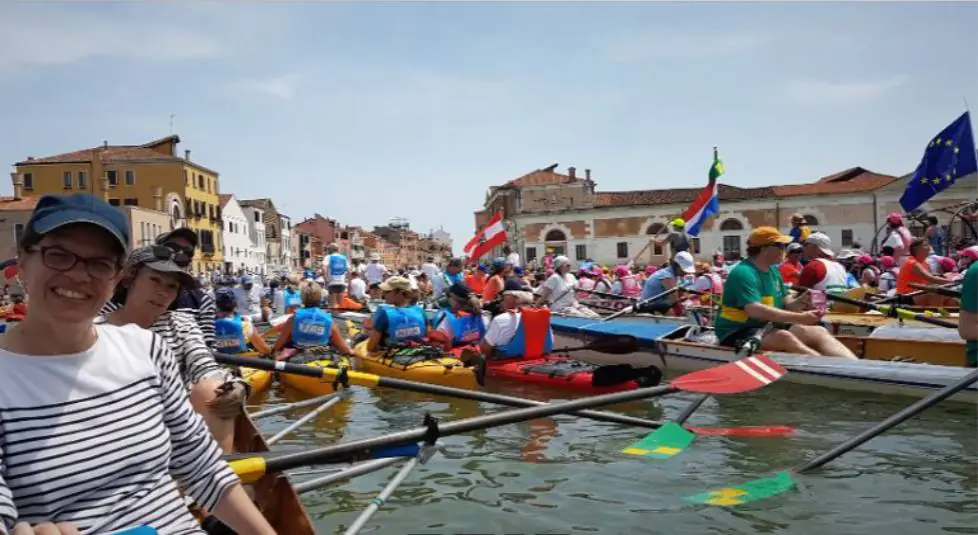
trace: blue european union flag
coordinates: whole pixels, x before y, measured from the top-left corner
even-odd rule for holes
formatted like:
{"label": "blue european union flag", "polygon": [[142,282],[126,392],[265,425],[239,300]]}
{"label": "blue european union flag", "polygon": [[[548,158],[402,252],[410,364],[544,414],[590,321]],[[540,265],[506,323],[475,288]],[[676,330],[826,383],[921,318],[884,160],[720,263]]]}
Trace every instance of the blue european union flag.
{"label": "blue european union flag", "polygon": [[978,159],[976,155],[969,112],[965,113],[943,130],[928,144],[921,161],[912,176],[908,181],[904,192],[900,199],[901,206],[908,212],[917,208],[940,192],[954,184],[957,179],[978,171]]}

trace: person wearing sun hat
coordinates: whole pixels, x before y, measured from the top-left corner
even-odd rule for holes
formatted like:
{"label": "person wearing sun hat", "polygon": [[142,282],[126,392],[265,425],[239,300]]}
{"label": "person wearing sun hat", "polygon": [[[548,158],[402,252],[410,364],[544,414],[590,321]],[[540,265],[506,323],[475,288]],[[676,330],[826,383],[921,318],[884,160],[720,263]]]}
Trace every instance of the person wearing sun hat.
{"label": "person wearing sun hat", "polygon": [[826,234],[819,232],[814,232],[803,242],[803,252],[808,261],[800,272],[798,284],[807,288],[837,293],[843,293],[850,288],[848,272],[844,266],[835,259],[835,254],[832,249],[832,241]]}
{"label": "person wearing sun hat", "polygon": [[685,229],[686,223],[682,217],[671,220],[669,226],[671,229],[666,236],[654,238],[654,243],[659,246],[668,244],[670,249],[670,255],[674,257],[680,252],[686,251],[690,251],[690,239]]}
{"label": "person wearing sun hat", "polygon": [[427,335],[427,320],[422,308],[410,304],[415,294],[410,280],[400,276],[392,276],[378,286],[388,306],[379,307],[371,319],[371,330],[366,349],[370,352],[374,352],[384,347],[398,345],[422,340]]}
{"label": "person wearing sun hat", "polygon": [[792,243],[792,238],[773,227],[760,227],[753,230],[747,240],[747,258],[732,268],[725,283],[720,312],[715,318],[715,332],[720,345],[735,348],[756,335],[769,323],[774,327],[762,338],[760,350],[781,351],[806,355],[824,355],[857,358],[821,325],[821,313],[817,311],[804,311],[808,304],[805,298],[791,298],[778,270],[774,266],[782,261],[787,244]]}

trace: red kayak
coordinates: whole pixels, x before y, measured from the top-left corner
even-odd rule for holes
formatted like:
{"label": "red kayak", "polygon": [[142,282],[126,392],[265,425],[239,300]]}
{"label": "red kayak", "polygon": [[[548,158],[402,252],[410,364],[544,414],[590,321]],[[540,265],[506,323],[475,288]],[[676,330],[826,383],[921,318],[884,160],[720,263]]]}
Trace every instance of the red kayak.
{"label": "red kayak", "polygon": [[596,394],[633,390],[643,386],[644,380],[635,376],[643,370],[636,370],[627,365],[600,366],[562,356],[555,355],[531,359],[500,360],[487,360],[487,376],[500,378],[508,380],[532,383],[555,388],[571,389]]}

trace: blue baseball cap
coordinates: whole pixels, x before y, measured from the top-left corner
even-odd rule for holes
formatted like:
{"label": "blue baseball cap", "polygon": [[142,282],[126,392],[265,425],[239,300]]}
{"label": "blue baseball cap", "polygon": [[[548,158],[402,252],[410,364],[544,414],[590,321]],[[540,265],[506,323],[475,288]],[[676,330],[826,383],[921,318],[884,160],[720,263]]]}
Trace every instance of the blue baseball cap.
{"label": "blue baseball cap", "polygon": [[217,289],[215,292],[215,304],[218,306],[227,306],[236,304],[236,298],[232,288],[223,287]]}
{"label": "blue baseball cap", "polygon": [[254,282],[254,278],[250,275],[246,275],[241,278],[241,284],[245,284],[252,283]]}
{"label": "blue baseball cap", "polygon": [[128,250],[130,238],[128,221],[121,211],[95,196],[88,194],[78,193],[64,196],[45,195],[38,202],[27,224],[27,228],[31,229],[38,234],[44,235],[63,227],[76,224],[91,224],[103,229],[109,233],[117,240],[124,251]]}

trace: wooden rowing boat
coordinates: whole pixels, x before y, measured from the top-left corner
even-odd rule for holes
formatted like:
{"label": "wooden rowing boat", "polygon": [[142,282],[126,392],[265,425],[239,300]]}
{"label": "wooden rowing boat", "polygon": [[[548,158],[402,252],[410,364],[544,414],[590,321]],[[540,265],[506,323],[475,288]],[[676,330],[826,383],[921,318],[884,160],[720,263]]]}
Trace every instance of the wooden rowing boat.
{"label": "wooden rowing boat", "polygon": [[[267,474],[251,487],[253,491],[253,499],[264,516],[279,534],[300,535],[315,535],[312,521],[287,477],[283,474]],[[235,453],[256,453],[269,451],[269,447],[249,416],[243,413],[236,421],[234,443]]]}
{"label": "wooden rowing boat", "polygon": [[[846,390],[923,397],[959,379],[971,370],[964,367],[964,343],[926,342],[915,344],[911,341],[853,337],[837,337],[845,342],[862,345],[855,350],[866,358],[859,360],[765,352],[792,372],[783,377],[787,381]],[[657,366],[670,373],[693,371],[739,359],[732,349],[698,341],[695,335],[699,329],[693,326],[651,322],[639,317],[620,318],[603,324],[591,319],[554,316],[551,320],[556,345],[569,346],[607,334],[629,334],[639,339],[641,351],[630,355],[610,355],[587,351],[575,353],[576,358],[598,364],[615,364],[626,363],[636,367]],[[902,355],[904,347],[915,347],[914,351],[930,364],[875,360]],[[971,402],[978,400],[978,391],[973,387],[956,395],[955,400]],[[712,334],[708,328],[699,332]],[[960,365],[944,365],[953,362]]]}

